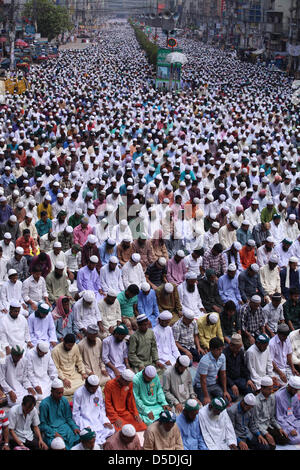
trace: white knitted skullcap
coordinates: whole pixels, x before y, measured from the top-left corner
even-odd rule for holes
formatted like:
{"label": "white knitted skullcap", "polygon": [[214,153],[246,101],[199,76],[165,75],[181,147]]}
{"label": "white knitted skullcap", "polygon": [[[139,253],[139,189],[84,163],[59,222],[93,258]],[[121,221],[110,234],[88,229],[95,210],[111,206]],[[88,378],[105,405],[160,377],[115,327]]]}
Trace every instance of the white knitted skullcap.
{"label": "white knitted skullcap", "polygon": [[90,385],[95,386],[99,385],[100,381],[98,376],[96,375],[90,375],[87,379],[87,381]]}
{"label": "white knitted skullcap", "polygon": [[134,426],[130,424],[127,424],[123,426],[121,431],[124,436],[129,437],[134,437],[136,434],[136,430]]}

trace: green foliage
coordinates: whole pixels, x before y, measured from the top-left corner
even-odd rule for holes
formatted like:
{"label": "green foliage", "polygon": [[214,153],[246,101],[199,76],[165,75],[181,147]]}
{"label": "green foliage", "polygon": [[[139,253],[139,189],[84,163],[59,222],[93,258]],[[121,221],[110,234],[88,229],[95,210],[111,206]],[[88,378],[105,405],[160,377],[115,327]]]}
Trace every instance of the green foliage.
{"label": "green foliage", "polygon": [[47,37],[49,41],[50,41],[60,34],[73,28],[73,24],[71,22],[67,8],[55,4],[50,0],[30,0],[24,5],[23,15],[27,18],[34,20],[36,19],[37,25],[37,32],[41,34],[42,37]]}
{"label": "green foliage", "polygon": [[155,44],[150,41],[145,33],[142,31],[130,21],[131,26],[134,30],[136,38],[141,47],[145,50],[148,60],[151,64],[156,65],[157,59],[157,55],[159,47]]}

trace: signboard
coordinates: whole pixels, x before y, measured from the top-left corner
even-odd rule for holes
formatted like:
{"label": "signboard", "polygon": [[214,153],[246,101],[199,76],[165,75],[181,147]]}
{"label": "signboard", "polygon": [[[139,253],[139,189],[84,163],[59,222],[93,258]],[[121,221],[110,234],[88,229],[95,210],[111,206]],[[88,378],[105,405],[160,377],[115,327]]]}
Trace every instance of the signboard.
{"label": "signboard", "polygon": [[[166,61],[166,56],[170,54],[171,52],[170,48],[159,48],[157,55],[157,60],[156,83],[156,88],[162,88],[166,90],[171,89],[180,90],[181,64],[175,64],[173,65]],[[182,52],[182,49],[176,48],[178,49],[172,49],[172,52]]]}

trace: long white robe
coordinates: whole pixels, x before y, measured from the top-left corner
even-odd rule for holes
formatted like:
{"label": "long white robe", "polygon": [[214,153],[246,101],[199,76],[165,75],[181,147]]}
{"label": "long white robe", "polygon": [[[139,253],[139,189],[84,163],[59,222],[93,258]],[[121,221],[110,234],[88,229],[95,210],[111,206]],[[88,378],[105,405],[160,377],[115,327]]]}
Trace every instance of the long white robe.
{"label": "long white robe", "polygon": [[205,442],[209,450],[230,450],[230,445],[237,445],[237,441],[234,429],[230,418],[228,415],[226,410],[222,411],[219,415],[214,415],[209,408],[209,403],[199,410],[198,414],[201,431]]}
{"label": "long white robe", "polygon": [[27,321],[24,316],[19,314],[17,318],[15,319],[12,318],[9,313],[1,316],[0,323],[0,342],[4,348],[8,346],[11,348],[15,345],[18,345],[26,351],[27,347],[27,344],[30,340],[29,330]]}
{"label": "long white robe", "polygon": [[82,429],[89,426],[96,434],[96,444],[103,445],[108,437],[115,433],[115,429],[104,428],[104,424],[110,422],[106,415],[105,405],[100,386],[94,394],[90,394],[84,385],[75,390],[73,401],[73,418],[76,424]]}
{"label": "long white robe", "polygon": [[[17,301],[23,304],[24,302],[22,294],[22,282],[19,280],[16,281],[16,283],[12,283],[9,279],[8,281],[4,282],[1,287],[0,294],[0,310],[5,310],[9,311],[9,307],[12,300]],[[21,307],[20,313],[27,317],[29,312]]]}
{"label": "long white robe", "polygon": [[[15,366],[13,362],[11,355],[8,355],[5,360],[4,364],[0,364],[0,385],[2,388],[3,392],[7,395],[8,405],[10,407],[20,403],[25,395],[28,395],[28,390],[31,386],[30,382],[28,378],[28,373],[26,361],[24,355]],[[10,391],[14,391],[17,396],[16,402],[12,402],[8,394]]]}
{"label": "long white robe", "polygon": [[181,355],[176,345],[173,334],[171,326],[163,327],[158,323],[153,329],[155,336],[157,345],[159,361],[164,364],[169,360],[173,366],[177,359]]}
{"label": "long white robe", "polygon": [[100,270],[100,281],[102,290],[106,293],[107,293],[109,289],[113,288],[118,293],[124,290],[124,286],[122,277],[122,273],[121,269],[117,266],[116,266],[115,270],[110,271],[109,267],[109,263],[105,264]]}
{"label": "long white robe", "polygon": [[[113,335],[103,338],[102,347],[102,360],[105,365],[110,362],[122,373],[126,368],[124,360],[126,358],[128,358],[128,351],[127,344],[123,341],[117,343]],[[115,378],[115,372],[106,365],[106,369],[109,374],[111,378]]]}
{"label": "long white robe", "polygon": [[131,262],[129,261],[124,264],[124,265],[122,269],[122,273],[124,288],[127,289],[129,285],[134,284],[135,284],[140,288],[142,283],[147,281],[146,280],[143,269],[141,263],[139,263],[135,266],[132,266]]}
{"label": "long white robe", "polygon": [[73,309],[74,319],[76,327],[80,330],[83,329],[87,329],[88,326],[94,324],[94,325],[101,321],[101,314],[98,307],[96,300],[88,307],[84,304],[83,297],[74,304]]}
{"label": "long white robe", "polygon": [[262,377],[266,376],[273,377],[273,366],[271,357],[269,347],[263,352],[260,352],[255,343],[245,352],[245,358],[248,369],[250,373],[250,377],[257,389],[261,389],[261,381]]}
{"label": "long white robe", "polygon": [[50,395],[51,389],[51,384],[54,379],[58,377],[58,373],[55,365],[51,356],[50,351],[42,357],[39,357],[35,347],[29,351],[26,356],[28,374],[28,378],[33,388],[40,386],[42,390],[43,394],[36,397],[40,400],[45,398]]}
{"label": "long white robe", "polygon": [[204,308],[203,304],[198,290],[196,284],[195,287],[194,292],[188,292],[186,285],[186,284],[185,280],[183,283],[177,286],[179,296],[182,306],[186,307],[194,311],[195,313],[195,318],[199,318],[205,314],[199,309]]}

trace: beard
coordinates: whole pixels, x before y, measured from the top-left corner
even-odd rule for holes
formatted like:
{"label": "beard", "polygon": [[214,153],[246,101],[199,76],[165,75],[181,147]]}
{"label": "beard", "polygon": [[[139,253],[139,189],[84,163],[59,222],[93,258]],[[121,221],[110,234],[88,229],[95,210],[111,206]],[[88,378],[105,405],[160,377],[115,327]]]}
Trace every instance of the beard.
{"label": "beard", "polygon": [[194,284],[190,286],[188,284],[187,287],[187,291],[191,293],[193,293],[195,290],[195,285]]}
{"label": "beard", "polygon": [[58,279],[62,278],[63,274],[59,274],[55,272],[54,275],[56,279]]}

